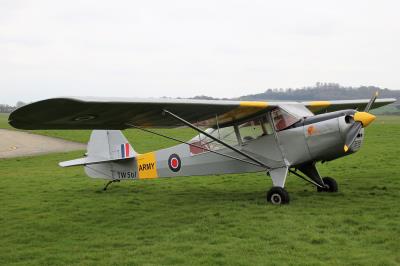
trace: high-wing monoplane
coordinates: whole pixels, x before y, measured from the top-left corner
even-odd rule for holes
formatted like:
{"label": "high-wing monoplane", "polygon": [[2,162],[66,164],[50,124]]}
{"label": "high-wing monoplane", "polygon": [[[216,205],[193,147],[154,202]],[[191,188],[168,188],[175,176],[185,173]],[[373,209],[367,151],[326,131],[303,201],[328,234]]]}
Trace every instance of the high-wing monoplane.
{"label": "high-wing monoplane", "polygon": [[[332,177],[321,177],[316,167],[316,163],[330,161],[357,152],[363,143],[365,129],[375,118],[368,110],[397,101],[393,99],[377,99],[377,93],[369,100],[313,101],[305,102],[226,101],[166,99],[88,98],[54,98],[33,103],[17,109],[9,116],[9,123],[16,128],[32,130],[37,129],[93,129],[85,157],[60,163],[61,167],[84,166],[86,174],[93,178],[100,178],[109,180],[104,189],[110,184],[121,180],[200,175],[225,174],[252,172],[264,172],[271,177],[273,186],[267,193],[267,200],[274,204],[289,204],[289,195],[284,186],[289,172],[315,185],[320,192],[338,192],[338,185]],[[120,130],[133,128],[180,142],[177,146],[142,154],[137,153]],[[186,126],[195,130],[198,134],[189,141],[158,133],[152,128],[172,128]]]}

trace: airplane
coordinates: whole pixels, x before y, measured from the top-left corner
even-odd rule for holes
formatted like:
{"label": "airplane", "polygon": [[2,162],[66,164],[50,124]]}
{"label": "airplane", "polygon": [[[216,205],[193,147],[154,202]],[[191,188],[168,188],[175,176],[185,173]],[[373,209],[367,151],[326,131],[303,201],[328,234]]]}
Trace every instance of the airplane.
{"label": "airplane", "polygon": [[[330,161],[357,152],[362,145],[364,137],[364,129],[377,118],[368,111],[391,103],[397,99],[377,99],[378,92],[369,100],[346,100],[294,102],[236,101],[214,100],[104,98],[78,97],[48,99],[26,105],[14,111],[9,118],[9,124],[18,129],[30,130],[43,129],[93,129],[85,157],[69,161],[59,163],[60,167],[83,166],[88,177],[108,180],[104,190],[111,184],[123,180],[131,180],[183,176],[225,174],[252,172],[264,172],[271,177],[273,186],[267,193],[266,200],[274,205],[288,204],[291,200],[285,188],[286,179],[289,173],[301,178],[317,187],[318,192],[338,192],[338,183],[332,177],[322,177],[317,170],[316,163]],[[142,154],[137,153],[120,130],[133,128],[179,142],[176,146]],[[194,129],[198,134],[188,141],[157,132],[153,128],[175,128],[184,126]]]}

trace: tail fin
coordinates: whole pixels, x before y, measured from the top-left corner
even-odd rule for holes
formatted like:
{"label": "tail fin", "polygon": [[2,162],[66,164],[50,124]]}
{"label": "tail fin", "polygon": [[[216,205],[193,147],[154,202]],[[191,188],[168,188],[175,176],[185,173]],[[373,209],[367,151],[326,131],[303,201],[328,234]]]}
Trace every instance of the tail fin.
{"label": "tail fin", "polygon": [[90,140],[88,144],[88,157],[100,157],[107,158],[111,160],[117,160],[131,158],[135,157],[136,153],[125,137],[120,130],[94,130],[91,135]]}
{"label": "tail fin", "polygon": [[72,166],[85,165],[95,164],[120,160],[128,159],[136,157],[137,154],[124,136],[121,131],[117,130],[94,130],[91,135],[90,140],[88,144],[87,151],[87,157],[82,158],[64,162],[61,162],[59,165],[63,167],[68,167]]}

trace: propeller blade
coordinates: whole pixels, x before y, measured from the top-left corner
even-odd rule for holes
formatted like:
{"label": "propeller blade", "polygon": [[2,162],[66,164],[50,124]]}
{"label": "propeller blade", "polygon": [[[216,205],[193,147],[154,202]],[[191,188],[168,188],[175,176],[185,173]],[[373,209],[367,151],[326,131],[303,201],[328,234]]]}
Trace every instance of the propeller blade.
{"label": "propeller blade", "polygon": [[375,116],[368,113],[378,96],[379,92],[377,90],[376,92],[372,97],[367,105],[364,110],[364,112],[356,112],[354,116],[354,121],[355,121],[348,131],[345,141],[344,150],[346,152],[348,151],[360,132],[362,128],[368,126],[371,122],[375,120]]}
{"label": "propeller blade", "polygon": [[357,137],[357,136],[362,128],[362,126],[361,122],[355,122],[350,128],[348,132],[345,140],[344,151],[347,152]]}
{"label": "propeller blade", "polygon": [[377,98],[379,94],[379,93],[377,90],[376,92],[367,105],[364,110],[364,112],[369,112],[370,109]]}

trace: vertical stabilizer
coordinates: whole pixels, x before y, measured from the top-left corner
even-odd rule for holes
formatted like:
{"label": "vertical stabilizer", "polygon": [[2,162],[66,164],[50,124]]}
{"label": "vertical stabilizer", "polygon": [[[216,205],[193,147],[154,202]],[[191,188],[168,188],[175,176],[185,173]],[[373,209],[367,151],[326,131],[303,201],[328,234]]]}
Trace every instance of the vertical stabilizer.
{"label": "vertical stabilizer", "polygon": [[98,157],[111,160],[117,160],[121,159],[134,158],[137,154],[124,136],[121,131],[117,130],[94,130],[91,135],[88,145],[87,157]]}
{"label": "vertical stabilizer", "polygon": [[[111,171],[110,165],[115,161],[127,159],[135,158],[137,154],[133,148],[125,137],[121,131],[115,130],[94,130],[91,135],[90,140],[88,144],[87,150],[86,157],[60,163],[59,166],[65,167],[83,165],[91,169],[98,168],[102,168],[102,173]],[[88,174],[89,176],[94,177],[93,174]]]}

